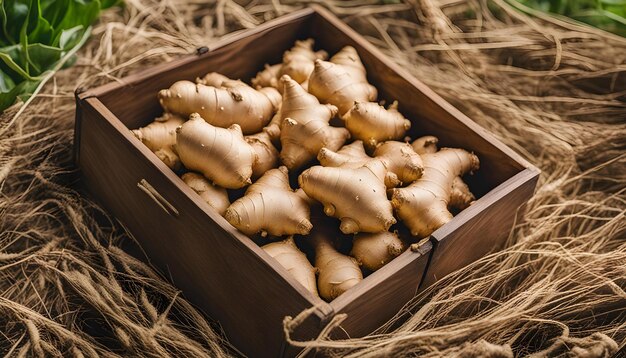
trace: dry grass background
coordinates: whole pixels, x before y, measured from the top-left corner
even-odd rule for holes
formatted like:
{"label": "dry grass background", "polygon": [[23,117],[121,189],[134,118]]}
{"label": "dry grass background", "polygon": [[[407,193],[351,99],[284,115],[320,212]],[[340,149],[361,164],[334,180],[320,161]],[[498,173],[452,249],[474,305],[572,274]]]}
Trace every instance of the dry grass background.
{"label": "dry grass background", "polygon": [[[529,205],[525,220],[510,235],[510,249],[491,255],[451,275],[414,299],[397,318],[409,318],[397,328],[387,325],[371,336],[333,342],[322,336],[312,342],[292,342],[330,355],[383,356],[398,354],[469,357],[478,355],[494,357],[530,356],[607,357],[626,341],[626,39],[531,12],[517,12],[506,0],[408,0],[403,3],[351,0],[322,2],[409,71],[543,170],[536,194]],[[10,356],[226,356],[236,353],[199,312],[182,298],[179,291],[150,268],[121,250],[119,245],[130,240],[122,226],[77,190],[78,175],[71,161],[75,88],[113,81],[150,65],[181,56],[232,31],[250,27],[307,4],[301,1],[126,0],[124,7],[106,11],[74,66],[56,74],[17,118],[19,104],[0,116],[0,352]]]}

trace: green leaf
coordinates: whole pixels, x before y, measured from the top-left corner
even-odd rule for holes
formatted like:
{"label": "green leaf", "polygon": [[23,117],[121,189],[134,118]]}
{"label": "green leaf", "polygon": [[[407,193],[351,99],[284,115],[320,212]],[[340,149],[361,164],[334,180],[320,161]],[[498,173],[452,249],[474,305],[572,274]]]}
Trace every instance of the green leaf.
{"label": "green leaf", "polygon": [[28,40],[28,20],[25,21],[20,31],[20,40],[19,44],[22,50],[19,53],[20,57],[19,59],[19,63],[25,72],[30,76],[30,70],[28,54],[27,48],[29,43]]}
{"label": "green leaf", "polygon": [[622,36],[626,36],[626,0],[516,0],[535,9],[546,12],[560,14],[599,28]]}
{"label": "green leaf", "polygon": [[[18,64],[14,59],[14,56],[22,57],[22,50],[21,46],[17,45],[9,52],[0,52],[0,64],[5,65],[8,69],[12,71],[24,80],[30,80],[34,79],[29,73],[25,71],[23,67]],[[12,57],[11,54],[16,54]],[[12,51],[16,49],[18,51]]]}
{"label": "green leaf", "polygon": [[62,48],[47,46],[40,43],[28,45],[27,49],[29,61],[29,65],[31,66],[31,75],[39,75],[46,71],[50,66],[50,64],[53,64],[60,60],[65,52]]}
{"label": "green leaf", "polygon": [[0,0],[0,112],[13,103],[16,98],[26,98],[31,95],[45,75],[51,70],[59,68],[59,62],[63,60],[63,67],[72,65],[76,59],[74,52],[77,47],[82,44],[88,35],[91,24],[98,18],[101,10],[118,4],[120,0]]}
{"label": "green leaf", "polygon": [[5,109],[14,104],[18,97],[23,100],[29,96],[34,92],[38,85],[39,81],[24,81],[9,90],[0,92],[0,112],[4,111]]}
{"label": "green leaf", "polygon": [[49,43],[53,37],[54,31],[50,24],[42,15],[39,0],[31,0],[31,5],[29,10],[28,21],[25,25],[29,43]]}
{"label": "green leaf", "polygon": [[14,86],[15,88],[15,84],[12,79],[12,78],[3,72],[0,71],[0,92],[6,92],[10,91]]}
{"label": "green leaf", "polygon": [[626,26],[626,18],[620,16],[616,14],[609,11],[603,10],[602,9],[601,13],[608,18],[612,20],[621,24],[622,25]]}
{"label": "green leaf", "polygon": [[611,5],[622,6],[621,10],[626,11],[626,0],[601,0],[599,1],[603,4]]}
{"label": "green leaf", "polygon": [[70,29],[64,30],[61,32],[58,46],[64,50],[68,50],[73,47],[77,43],[79,42],[81,38],[85,28],[81,25],[76,26]]}
{"label": "green leaf", "polygon": [[8,22],[7,17],[7,15],[4,6],[5,6],[4,1],[0,0],[0,46],[7,46],[13,44],[9,39],[6,33],[6,28],[5,24]]}
{"label": "green leaf", "polygon": [[100,12],[100,1],[90,1],[86,2],[74,0],[67,1],[68,7],[64,9],[63,8],[64,14],[57,26],[58,30],[52,43],[55,47],[59,44],[63,29],[70,29],[80,25],[86,28],[97,18]]}
{"label": "green leaf", "polygon": [[31,3],[31,0],[15,0],[11,1],[2,1],[3,15],[3,22],[2,26],[4,38],[7,44],[16,44],[20,43],[20,35],[22,28],[27,21]]}
{"label": "green leaf", "polygon": [[79,57],[75,54],[69,58],[67,59],[62,68],[64,69],[72,66],[75,64],[78,58]]}
{"label": "green leaf", "polygon": [[121,3],[121,0],[101,0],[101,9],[107,9]]}
{"label": "green leaf", "polygon": [[68,7],[71,0],[40,0],[43,17],[47,19],[53,28],[59,29],[59,24],[63,17],[64,13],[64,9]]}

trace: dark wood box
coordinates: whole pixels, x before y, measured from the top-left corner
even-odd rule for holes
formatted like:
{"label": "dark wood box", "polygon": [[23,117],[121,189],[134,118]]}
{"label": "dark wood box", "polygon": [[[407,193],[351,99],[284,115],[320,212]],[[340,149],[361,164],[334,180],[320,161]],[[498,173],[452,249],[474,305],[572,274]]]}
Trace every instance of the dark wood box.
{"label": "dark wood box", "polygon": [[[324,9],[311,7],[268,22],[254,29],[233,34],[189,56],[153,67],[123,80],[77,94],[77,112],[75,139],[75,159],[88,190],[128,228],[147,252],[152,262],[169,274],[185,296],[221,324],[227,336],[243,353],[253,356],[293,355],[299,350],[286,344],[282,329],[283,318],[317,305],[316,313],[303,324],[296,336],[311,339],[337,313],[349,314],[338,335],[360,336],[371,332],[397,312],[416,292],[449,273],[470,263],[503,245],[514,223],[517,211],[533,194],[539,171],[385,56],[365,39]],[[296,39],[314,38],[318,47],[334,53],[347,44],[357,48],[367,69],[370,82],[378,88],[382,99],[399,101],[401,112],[413,122],[411,137],[427,134],[438,136],[443,146],[459,147],[474,151],[481,159],[481,168],[470,180],[469,185],[479,199],[413,250],[409,250],[330,303],[313,296],[291,277],[280,265],[249,238],[239,232],[205,203],[146,147],[131,134],[130,130],[147,124],[162,112],[155,94],[180,79],[192,79],[214,70],[233,78],[249,79],[267,63],[279,63],[282,55]],[[153,195],[144,190],[148,184],[159,195]]]}

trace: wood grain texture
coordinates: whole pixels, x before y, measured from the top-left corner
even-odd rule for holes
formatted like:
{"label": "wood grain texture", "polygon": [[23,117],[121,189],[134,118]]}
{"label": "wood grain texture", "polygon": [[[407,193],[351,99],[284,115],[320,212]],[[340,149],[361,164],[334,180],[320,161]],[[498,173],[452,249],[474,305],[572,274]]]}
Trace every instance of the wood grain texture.
{"label": "wood grain texture", "polygon": [[367,335],[385,323],[388,319],[392,317],[417,293],[428,263],[432,249],[432,243],[427,241],[421,245],[417,251],[408,250],[380,269],[369,276],[362,282],[334,300],[330,304],[336,314],[345,312],[348,316],[339,329],[335,330],[334,337],[338,338],[359,337]]}
{"label": "wood grain texture", "polygon": [[[301,339],[311,338],[319,332],[321,324],[337,313],[347,313],[348,317],[342,326],[346,335],[354,337],[370,333],[399,310],[419,288],[429,285],[434,279],[470,263],[504,242],[513,222],[515,210],[532,195],[538,170],[389,59],[358,34],[321,7],[314,6],[266,23],[254,29],[234,34],[211,45],[206,53],[189,56],[153,67],[115,83],[77,94],[76,157],[86,185],[97,198],[129,228],[157,266],[167,271],[188,298],[220,322],[230,340],[245,353],[255,356],[296,355],[299,349],[287,346],[282,333],[282,317],[295,314],[313,305],[319,305],[319,312],[308,320],[294,336]],[[347,44],[357,49],[368,71],[369,80],[378,87],[382,100],[400,100],[400,109],[413,123],[411,136],[426,134],[439,136],[442,144],[474,150],[481,160],[481,168],[470,182],[471,189],[480,197],[477,202],[435,233],[417,252],[406,252],[329,304],[311,295],[278,264],[253,242],[235,229],[205,203],[150,151],[131,135],[129,130],[146,125],[162,112],[155,94],[180,79],[192,80],[214,70],[233,78],[249,79],[267,63],[277,63],[295,40],[309,37],[316,39],[316,47],[334,53]],[[165,204],[165,210],[137,185],[143,178],[177,210],[178,216]]]}
{"label": "wood grain texture", "polygon": [[506,241],[519,211],[524,209],[524,205],[533,194],[538,180],[539,170],[527,169],[514,176],[480,199],[474,204],[455,217],[453,221],[445,225],[430,236],[434,246],[431,262],[424,279],[423,286],[427,287],[446,275],[475,261],[490,252],[502,248]]}
{"label": "wood grain texture", "polygon": [[[295,315],[304,309],[318,304],[325,313],[331,311],[327,304],[309,293],[284,269],[251,240],[237,231],[203,201],[137,140],[133,140],[129,131],[113,117],[97,99],[91,98],[82,103],[84,114],[81,125],[81,150],[79,166],[86,185],[97,198],[124,223],[140,242],[152,261],[171,275],[174,284],[182,289],[186,297],[220,322],[229,339],[246,354],[276,356],[283,349],[282,320],[285,315]],[[136,185],[144,178],[177,210],[178,216],[164,210]],[[305,333],[316,334],[319,327],[312,323]],[[318,322],[325,316],[320,312]]]}

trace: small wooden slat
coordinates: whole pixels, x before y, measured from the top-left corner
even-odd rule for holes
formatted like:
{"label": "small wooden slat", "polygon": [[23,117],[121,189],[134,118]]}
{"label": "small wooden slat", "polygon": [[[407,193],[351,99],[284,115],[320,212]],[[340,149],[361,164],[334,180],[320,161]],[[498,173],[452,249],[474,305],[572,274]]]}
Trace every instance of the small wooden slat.
{"label": "small wooden slat", "polygon": [[531,169],[526,169],[502,184],[455,217],[453,221],[434,232],[431,237],[434,247],[431,263],[425,276],[423,286],[427,287],[446,275],[471,263],[491,252],[502,248],[505,243],[514,224],[517,215],[534,192],[539,175],[539,171]]}
{"label": "small wooden slat", "polygon": [[362,282],[334,300],[330,304],[336,314],[343,313],[349,315],[340,328],[333,332],[335,338],[361,337],[371,333],[396,314],[417,293],[428,264],[432,248],[432,243],[427,241],[419,247],[419,251],[413,251],[409,249],[389,263],[369,276]]}

